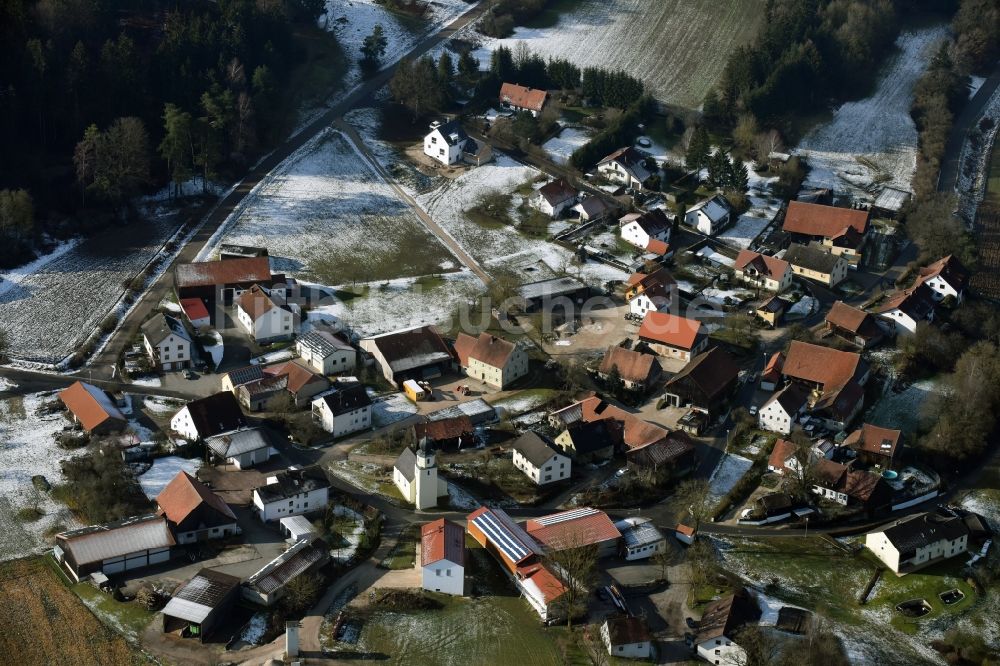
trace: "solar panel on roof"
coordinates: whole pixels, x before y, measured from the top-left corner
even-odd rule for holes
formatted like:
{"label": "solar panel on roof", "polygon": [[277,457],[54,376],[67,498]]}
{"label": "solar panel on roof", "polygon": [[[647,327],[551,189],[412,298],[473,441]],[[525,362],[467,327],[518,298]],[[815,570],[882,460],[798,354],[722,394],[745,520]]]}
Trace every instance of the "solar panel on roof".
{"label": "solar panel on roof", "polygon": [[473,519],[473,523],[513,562],[519,562],[530,555],[539,551],[533,540],[526,534],[520,535],[515,531],[514,526],[506,524],[500,517],[490,512],[481,515]]}
{"label": "solar panel on roof", "polygon": [[597,514],[599,510],[587,507],[583,508],[574,509],[534,519],[533,520],[540,525],[547,526],[567,521],[574,520]]}

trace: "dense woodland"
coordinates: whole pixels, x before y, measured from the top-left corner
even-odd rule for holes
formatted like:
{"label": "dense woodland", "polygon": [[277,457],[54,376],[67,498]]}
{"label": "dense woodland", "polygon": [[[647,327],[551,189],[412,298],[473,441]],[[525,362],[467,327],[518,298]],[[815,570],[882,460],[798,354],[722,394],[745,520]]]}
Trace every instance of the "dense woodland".
{"label": "dense woodland", "polygon": [[221,0],[217,3],[89,0],[3,0],[0,4],[0,138],[4,146],[0,172],[0,218],[0,267],[27,259],[41,233],[63,234],[126,217],[128,198],[173,179],[181,183],[196,173],[213,177],[245,167],[262,148],[275,141],[283,128],[283,85],[300,56],[293,35],[296,25],[313,25],[324,9],[323,0]]}

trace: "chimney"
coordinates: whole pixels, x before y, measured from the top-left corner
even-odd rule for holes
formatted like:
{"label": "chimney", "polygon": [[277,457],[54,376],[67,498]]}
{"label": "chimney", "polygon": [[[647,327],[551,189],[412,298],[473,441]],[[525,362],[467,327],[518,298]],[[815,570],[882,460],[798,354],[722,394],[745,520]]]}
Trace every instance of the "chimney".
{"label": "chimney", "polygon": [[285,634],[286,640],[285,639],[286,646],[285,651],[287,659],[299,656],[299,631],[302,623],[294,621],[285,622],[286,630]]}

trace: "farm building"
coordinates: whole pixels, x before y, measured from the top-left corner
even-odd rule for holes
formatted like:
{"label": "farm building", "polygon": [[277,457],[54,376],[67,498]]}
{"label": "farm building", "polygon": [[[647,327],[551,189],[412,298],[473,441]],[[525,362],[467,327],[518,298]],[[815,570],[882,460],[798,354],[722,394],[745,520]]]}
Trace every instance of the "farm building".
{"label": "farm building", "polygon": [[551,218],[555,219],[561,216],[563,212],[571,207],[577,202],[578,191],[561,178],[549,182],[537,190],[530,198],[529,205]]}
{"label": "farm building", "polygon": [[495,422],[499,417],[496,409],[482,398],[472,400],[441,409],[427,414],[427,420],[431,422],[465,416],[468,417],[473,426]]}
{"label": "farm building", "polygon": [[205,568],[175,590],[162,612],[163,633],[176,633],[185,637],[196,637],[203,642],[219,624],[224,623],[240,596],[240,578]]}
{"label": "farm building", "polygon": [[649,312],[645,315],[637,337],[659,355],[688,361],[706,349],[708,342],[708,336],[702,329],[701,322],[663,312]]}
{"label": "farm building", "polygon": [[454,365],[454,356],[446,343],[432,326],[419,326],[362,339],[360,343],[361,348],[373,356],[383,375],[391,383],[400,385],[407,379],[425,380],[438,377],[448,372]]}
{"label": "farm building", "polygon": [[600,160],[597,165],[597,170],[599,174],[611,182],[618,183],[632,189],[642,190],[646,181],[651,177],[653,172],[647,166],[647,156],[631,146],[619,149]]}
{"label": "farm building", "polygon": [[791,201],[788,206],[783,224],[783,231],[791,235],[793,239],[802,242],[814,241],[822,245],[826,250],[835,255],[843,255],[847,261],[855,264],[859,261],[869,228],[870,211],[843,208],[799,201]]}
{"label": "farm building", "polygon": [[172,430],[190,441],[196,441],[224,433],[247,427],[246,419],[235,396],[230,392],[220,392],[207,397],[192,401],[179,410],[171,419],[170,426]]}
{"label": "farm building", "polygon": [[730,221],[730,212],[731,208],[728,201],[721,195],[716,195],[696,204],[685,213],[685,224],[708,236],[714,235],[724,228]]}
{"label": "farm building", "polygon": [[841,255],[833,254],[822,246],[813,244],[805,245],[793,243],[786,250],[783,259],[790,264],[794,274],[817,282],[828,287],[834,287],[847,277],[848,270],[848,264]]}
{"label": "farm building", "polygon": [[178,544],[185,544],[230,536],[240,532],[235,515],[230,507],[217,495],[206,486],[183,470],[172,479],[156,498],[158,513],[166,517]]}
{"label": "farm building", "polygon": [[213,305],[217,303],[232,304],[237,297],[255,284],[271,285],[273,280],[268,257],[243,257],[204,262],[178,264],[174,271],[174,285],[178,299],[197,298]]}
{"label": "farm building", "polygon": [[792,285],[793,273],[791,267],[787,261],[748,250],[741,250],[736,258],[734,266],[736,277],[746,283],[770,291],[779,293],[787,289]]}
{"label": "farm building", "polygon": [[158,313],[141,325],[141,330],[144,348],[154,367],[166,371],[181,369],[191,366],[192,356],[192,338],[181,321],[171,316],[162,313]]}
{"label": "farm building", "polygon": [[562,452],[578,464],[604,460],[610,460],[613,456],[619,442],[618,432],[616,425],[605,420],[585,421],[581,420],[568,425],[565,430],[555,438],[554,443]]}
{"label": "farm building", "polygon": [[870,376],[870,368],[859,354],[837,350],[800,341],[792,341],[782,364],[782,374],[785,379],[802,384],[815,392],[810,398],[810,414],[823,420],[829,429],[837,431],[842,430],[862,408],[864,397],[864,386]]}
{"label": "farm building", "polygon": [[372,400],[362,384],[352,383],[346,386],[336,386],[329,391],[315,398],[312,403],[312,414],[314,421],[326,431],[338,437],[370,428],[372,421]]}
{"label": "farm building", "polygon": [[348,341],[333,331],[317,328],[300,337],[296,341],[296,351],[303,363],[315,372],[324,375],[331,375],[354,372],[356,365],[356,351]]}
{"label": "farm building", "polygon": [[738,384],[739,368],[732,356],[719,346],[693,356],[683,368],[668,381],[665,387],[664,398],[668,405],[677,407],[688,406],[714,417],[730,397]]}
{"label": "farm building", "polygon": [[468,377],[479,380],[492,387],[502,389],[527,374],[529,367],[529,357],[523,346],[483,332],[475,338],[460,331],[454,346],[460,367],[465,370]]}
{"label": "farm building", "polygon": [[463,414],[463,415],[422,423],[415,423],[412,428],[414,440],[417,444],[426,443],[435,450],[448,449],[455,450],[475,446],[476,440],[474,427],[470,418]]}
{"label": "farm building", "polygon": [[243,585],[242,596],[248,601],[267,607],[273,606],[285,596],[288,584],[300,576],[308,574],[319,569],[329,561],[329,546],[321,538],[313,537],[309,539],[303,539],[293,544],[290,548],[249,577]]}
{"label": "farm building", "polygon": [[622,544],[621,551],[623,556],[627,561],[647,559],[658,553],[665,552],[667,547],[665,535],[647,518],[629,517],[615,522],[615,526],[622,535]]}
{"label": "farm building", "polygon": [[825,323],[828,331],[862,349],[874,347],[885,338],[885,333],[873,315],[858,308],[846,304],[838,300],[832,306],[825,318]]}
{"label": "farm building", "polygon": [[166,562],[171,559],[171,549],[176,543],[165,516],[156,514],[148,514],[99,525],[95,525],[57,534],[53,556],[73,580],[79,582],[93,573],[116,574]]}
{"label": "farm building", "polygon": [[566,276],[522,284],[519,288],[519,294],[523,302],[523,306],[526,312],[533,312],[542,311],[551,312],[562,307],[565,319],[572,319],[577,313],[577,308],[590,294],[590,289],[587,285],[573,277]]}
{"label": "farm building", "polygon": [[316,466],[312,466],[302,469],[288,469],[266,478],[266,484],[253,489],[252,494],[252,503],[261,521],[266,522],[279,520],[283,517],[315,513],[324,510],[328,504],[330,483],[322,469]]}
{"label": "farm building", "polygon": [[910,192],[890,187],[885,187],[877,196],[871,207],[874,213],[881,214],[891,218],[897,217],[908,202],[912,196]]}
{"label": "farm building", "polygon": [[696,463],[695,446],[693,441],[684,430],[679,429],[651,442],[631,447],[626,450],[626,458],[629,469],[636,471],[651,471],[655,473],[666,473],[675,478],[693,469]]}
{"label": "farm building", "polygon": [[214,436],[205,439],[205,444],[208,450],[220,460],[232,465],[239,470],[248,469],[268,461],[274,452],[270,440],[265,430],[258,428],[249,428],[229,432]]}
{"label": "farm building", "polygon": [[464,596],[465,546],[465,530],[459,525],[443,518],[423,525],[421,529],[421,555],[422,587],[426,590],[460,596]]}
{"label": "farm building", "polygon": [[499,99],[502,106],[519,112],[529,112],[533,116],[537,116],[542,110],[548,97],[547,91],[529,88],[515,84],[504,82],[501,87]]}
{"label": "farm building", "polygon": [[614,345],[607,350],[598,369],[598,376],[604,381],[608,381],[615,372],[626,389],[636,391],[647,391],[658,381],[662,373],[662,368],[655,356],[627,349]]}
{"label": "farm building", "polygon": [[74,422],[78,423],[85,432],[95,434],[103,434],[121,431],[127,426],[128,422],[113,400],[103,389],[87,383],[76,381],[69,387],[59,392],[59,398],[68,410]]}
{"label": "farm building", "polygon": [[558,551],[596,545],[598,557],[609,557],[617,554],[621,534],[606,513],[598,509],[587,507],[582,507],[527,520],[524,526],[527,533],[546,551]]}
{"label": "farm building", "polygon": [[651,655],[652,638],[645,621],[640,618],[627,616],[607,618],[601,626],[601,634],[602,640],[609,654],[617,658],[628,659],[648,659]]}
{"label": "farm building", "polygon": [[211,326],[211,319],[210,314],[203,301],[199,298],[180,299],[179,305],[185,317],[195,330],[199,330],[207,328]]}
{"label": "farm building", "polygon": [[476,153],[476,142],[467,135],[462,127],[460,122],[456,119],[443,124],[436,121],[430,124],[429,132],[423,139],[423,150],[424,154],[446,166],[461,162],[465,153],[469,152]]}
{"label": "farm building", "polygon": [[527,476],[537,485],[543,485],[571,478],[572,460],[557,451],[547,438],[533,431],[527,431],[519,436],[511,445],[513,465]]}

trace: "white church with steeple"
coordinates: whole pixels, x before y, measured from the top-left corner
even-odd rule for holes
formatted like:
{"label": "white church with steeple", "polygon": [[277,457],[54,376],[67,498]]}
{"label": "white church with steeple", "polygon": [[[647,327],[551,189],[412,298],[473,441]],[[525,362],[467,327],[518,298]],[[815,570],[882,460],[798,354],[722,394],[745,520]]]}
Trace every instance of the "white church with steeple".
{"label": "white church with steeple", "polygon": [[401,453],[394,464],[393,479],[401,494],[419,510],[437,507],[439,498],[448,495],[447,481],[439,477],[433,448],[425,441],[419,444],[416,451],[408,447]]}

